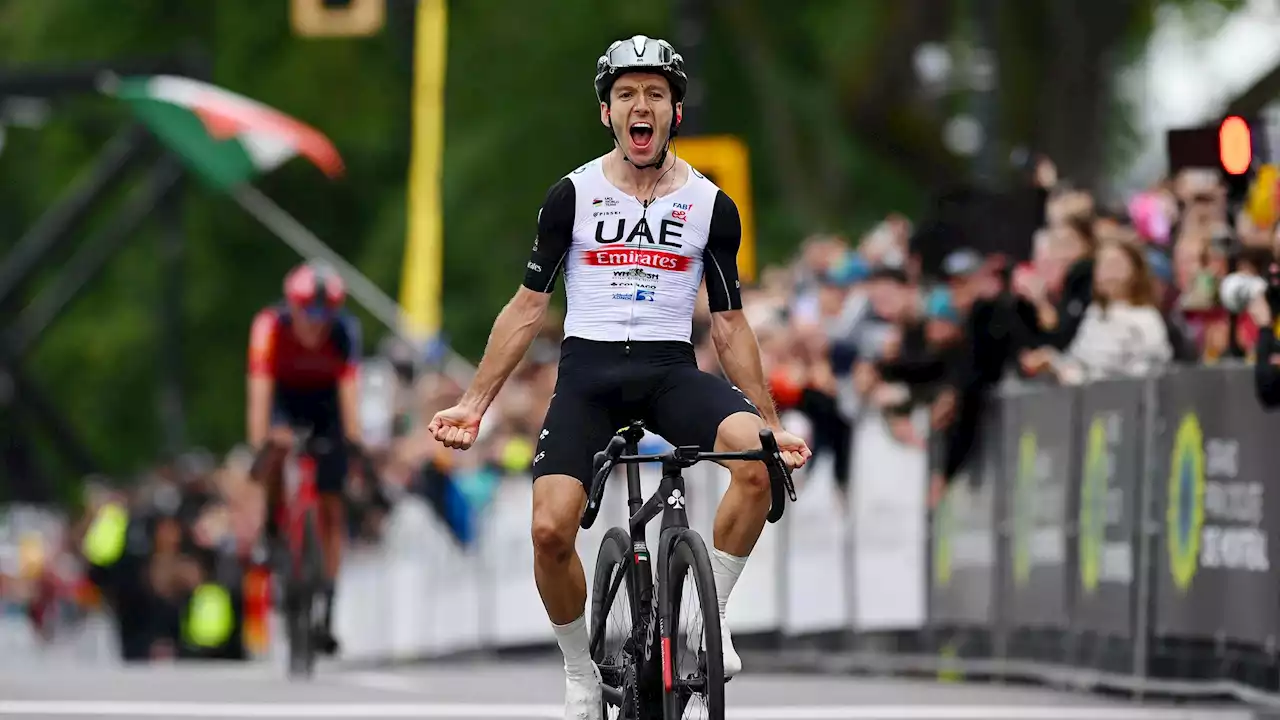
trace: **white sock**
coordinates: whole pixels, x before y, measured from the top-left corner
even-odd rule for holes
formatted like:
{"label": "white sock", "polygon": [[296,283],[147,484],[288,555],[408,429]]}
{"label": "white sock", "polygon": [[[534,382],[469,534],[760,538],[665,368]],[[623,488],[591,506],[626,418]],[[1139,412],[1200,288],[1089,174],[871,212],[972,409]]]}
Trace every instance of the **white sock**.
{"label": "white sock", "polygon": [[584,614],[576,619],[564,625],[553,625],[554,633],[565,660],[566,673],[582,676],[591,674],[590,642]]}
{"label": "white sock", "polygon": [[713,548],[710,557],[716,589],[716,593],[720,618],[724,618],[729,597],[747,562],[747,558],[734,556]]}

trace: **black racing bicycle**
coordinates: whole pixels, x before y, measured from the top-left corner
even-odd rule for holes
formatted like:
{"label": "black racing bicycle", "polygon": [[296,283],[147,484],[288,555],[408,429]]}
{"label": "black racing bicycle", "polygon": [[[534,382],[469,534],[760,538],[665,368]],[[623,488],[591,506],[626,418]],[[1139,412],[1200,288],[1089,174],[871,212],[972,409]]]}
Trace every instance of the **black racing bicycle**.
{"label": "black racing bicycle", "polygon": [[[613,436],[605,450],[595,454],[592,483],[580,526],[587,530],[595,522],[608,476],[617,463],[627,464],[629,528],[612,527],[602,540],[593,580],[590,644],[592,658],[602,673],[603,715],[621,720],[681,719],[696,699],[708,720],[721,720],[725,717],[724,678],[720,620],[710,557],[702,537],[687,524],[685,484],[680,470],[705,460],[755,460],[767,464],[771,483],[771,508],[767,519],[774,524],[784,515],[785,494],[795,501],[794,485],[771,430],[760,430],[761,449],[743,452],[701,452],[697,446],[677,447],[658,455],[638,455],[637,446],[644,433],[643,422],[633,422]],[[662,476],[657,492],[645,501],[642,495],[638,463],[661,462]],[[654,578],[644,529],[660,512],[663,516]],[[682,614],[686,580],[693,581],[688,600],[697,600],[697,612]]]}

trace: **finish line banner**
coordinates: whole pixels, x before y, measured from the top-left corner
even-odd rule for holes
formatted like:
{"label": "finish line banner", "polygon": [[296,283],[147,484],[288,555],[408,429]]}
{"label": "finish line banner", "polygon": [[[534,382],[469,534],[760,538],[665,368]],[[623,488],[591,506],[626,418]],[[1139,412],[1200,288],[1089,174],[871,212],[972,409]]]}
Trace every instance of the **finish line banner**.
{"label": "finish line banner", "polygon": [[1164,536],[1158,547],[1154,630],[1157,635],[1202,638],[1220,637],[1254,644],[1280,631],[1280,582],[1269,558],[1269,550],[1280,538],[1280,520],[1276,509],[1280,463],[1280,417],[1263,413],[1254,394],[1252,374],[1217,368],[1185,370],[1159,380],[1159,399],[1165,424],[1156,448],[1155,510],[1163,515]]}

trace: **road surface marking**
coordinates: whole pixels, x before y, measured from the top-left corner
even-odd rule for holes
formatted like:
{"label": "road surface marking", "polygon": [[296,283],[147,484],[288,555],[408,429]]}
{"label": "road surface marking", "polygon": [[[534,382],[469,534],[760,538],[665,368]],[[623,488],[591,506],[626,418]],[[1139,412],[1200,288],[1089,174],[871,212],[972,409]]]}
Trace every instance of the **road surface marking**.
{"label": "road surface marking", "polygon": [[[337,703],[315,704],[283,703],[223,703],[116,701],[0,701],[0,716],[164,717],[187,718],[463,718],[494,720],[512,718],[561,719],[564,709],[558,705],[518,704],[413,703]],[[850,705],[846,706],[780,706],[728,709],[727,717],[733,720],[1095,720],[1104,716],[1108,720],[1254,720],[1253,714],[1243,710],[1214,710],[1106,707],[1001,706]]]}

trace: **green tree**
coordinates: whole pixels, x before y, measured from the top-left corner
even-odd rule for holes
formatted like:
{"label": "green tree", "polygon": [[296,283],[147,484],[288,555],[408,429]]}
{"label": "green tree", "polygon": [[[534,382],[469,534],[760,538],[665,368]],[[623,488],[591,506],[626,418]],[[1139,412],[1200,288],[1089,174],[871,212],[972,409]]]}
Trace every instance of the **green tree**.
{"label": "green tree", "polygon": [[[932,0],[798,3],[781,14],[773,0],[707,0],[710,19],[697,73],[706,80],[705,131],[743,135],[751,146],[760,258],[773,261],[791,253],[804,234],[819,229],[855,233],[888,211],[917,212],[932,184],[960,176],[966,168],[942,148],[940,128],[946,108],[920,101],[909,59],[920,41],[950,41],[963,34],[970,4]],[[412,69],[407,16],[393,14],[387,32],[370,39],[308,40],[291,35],[287,3],[243,0],[97,2],[42,0],[0,4],[0,59],[11,70],[93,61],[136,60],[196,52],[209,59],[213,83],[265,102],[318,127],[332,138],[348,164],[347,178],[331,184],[303,162],[289,164],[258,185],[393,296],[397,295],[404,241]],[[611,40],[637,33],[671,37],[673,16],[668,5],[559,0],[555,4],[470,0],[451,4],[444,173],[445,330],[462,353],[477,358],[494,315],[519,283],[544,192],[558,177],[610,147],[599,124],[591,84],[595,59]],[[145,227],[41,340],[28,365],[112,471],[127,472],[154,458],[162,438],[156,413],[159,279],[158,230]],[[253,312],[279,295],[280,278],[297,257],[228,200],[192,182],[183,191],[187,247],[183,302],[185,382],[190,440],[222,450],[243,436],[243,377],[248,328]],[[1141,46],[1156,5],[1177,0],[1001,2],[999,43],[1007,141],[1042,140],[1074,173],[1096,173],[1106,127],[1074,134],[1075,108],[1059,95],[1069,86],[1099,108],[1111,91],[1105,80],[1071,65],[1083,56],[1113,57]],[[58,98],[48,125],[37,131],[11,129],[0,163],[0,254],[74,181],[105,141],[130,121],[123,109],[105,97]],[[84,232],[103,226],[128,189],[113,193]],[[382,332],[366,314],[366,351]],[[46,269],[24,297],[29,301],[53,276]]]}

